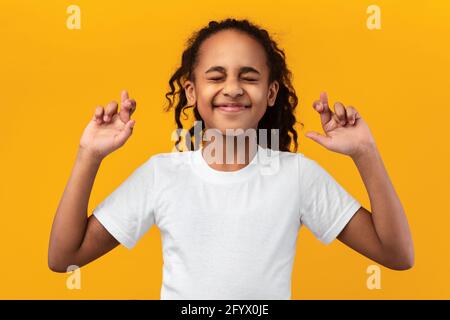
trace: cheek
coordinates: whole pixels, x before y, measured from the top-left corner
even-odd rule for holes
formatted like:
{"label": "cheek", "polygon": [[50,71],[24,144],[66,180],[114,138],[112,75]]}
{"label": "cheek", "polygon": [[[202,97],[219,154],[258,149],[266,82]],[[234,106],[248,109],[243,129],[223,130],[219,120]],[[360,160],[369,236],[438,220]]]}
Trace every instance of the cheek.
{"label": "cheek", "polygon": [[206,107],[211,107],[211,104],[214,98],[217,94],[217,89],[215,89],[212,87],[204,87],[201,89],[201,93],[197,94],[199,107],[200,107],[200,104],[203,108]]}
{"label": "cheek", "polygon": [[211,104],[216,91],[211,88],[207,87],[203,87],[200,91],[201,91],[201,93],[197,93],[197,105],[199,113],[203,116],[203,113],[211,113],[212,106]]}
{"label": "cheek", "polygon": [[255,86],[254,87],[250,87],[247,91],[253,103],[258,104],[256,105],[266,104],[267,102],[267,98],[266,100],[267,94],[267,89]]}
{"label": "cheek", "polygon": [[256,89],[251,91],[249,90],[248,92],[251,98],[252,102],[252,106],[258,114],[260,113],[264,114],[267,108],[267,102],[268,104],[267,97],[267,93],[268,92],[263,89],[259,88],[254,88]]}
{"label": "cheek", "polygon": [[198,111],[202,119],[206,122],[210,122],[213,116],[213,109],[211,104],[212,98],[212,96],[207,96],[203,95],[202,97],[198,97],[197,105]]}

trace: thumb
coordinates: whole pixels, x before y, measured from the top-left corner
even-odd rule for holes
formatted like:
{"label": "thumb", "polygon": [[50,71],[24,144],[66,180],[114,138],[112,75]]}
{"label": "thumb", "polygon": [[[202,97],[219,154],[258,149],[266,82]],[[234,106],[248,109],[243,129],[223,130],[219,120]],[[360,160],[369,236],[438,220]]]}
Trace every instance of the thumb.
{"label": "thumb", "polygon": [[130,119],[126,124],[122,131],[117,135],[117,142],[119,145],[123,145],[130,136],[131,135],[136,121],[134,119]]}
{"label": "thumb", "polygon": [[305,136],[308,138],[327,148],[329,141],[330,138],[326,136],[320,134],[314,131],[310,131],[305,134]]}

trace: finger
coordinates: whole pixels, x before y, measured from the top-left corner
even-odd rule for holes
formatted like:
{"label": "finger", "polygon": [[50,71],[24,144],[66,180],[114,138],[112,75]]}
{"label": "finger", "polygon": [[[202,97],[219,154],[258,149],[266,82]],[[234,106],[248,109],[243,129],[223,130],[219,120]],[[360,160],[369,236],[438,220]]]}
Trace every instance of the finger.
{"label": "finger", "polygon": [[95,110],[93,120],[97,121],[96,122],[96,123],[101,124],[103,120],[102,121],[104,110],[102,106],[97,106]]}
{"label": "finger", "polygon": [[124,89],[121,93],[121,103],[125,102],[128,98],[129,100],[128,94],[129,93],[125,90]]}
{"label": "finger", "polygon": [[356,116],[357,112],[355,108],[352,106],[348,106],[346,112],[347,116],[347,120],[351,125],[355,125],[354,124],[356,120]]}
{"label": "finger", "polygon": [[133,114],[136,109],[136,101],[133,99],[129,99],[130,103],[131,103],[131,107],[130,116]]}
{"label": "finger", "polygon": [[320,114],[322,126],[325,126],[331,119],[332,114],[330,109],[320,100],[316,100],[313,104],[314,109]]}
{"label": "finger", "polygon": [[320,113],[321,112],[323,111],[323,107],[321,103],[320,104],[320,100],[315,100],[312,105],[315,110]]}
{"label": "finger", "polygon": [[115,113],[117,113],[118,107],[118,105],[116,101],[111,101],[111,102],[107,104],[105,112],[103,119],[105,122],[109,122],[112,118]]}
{"label": "finger", "polygon": [[134,127],[136,121],[133,119],[128,121],[123,129],[116,137],[116,144],[117,142],[118,146],[122,146],[131,135],[133,131],[133,127]]}
{"label": "finger", "polygon": [[347,122],[346,108],[345,107],[341,102],[336,102],[334,105],[334,110],[337,117],[340,125],[345,126]]}
{"label": "finger", "polygon": [[305,136],[318,143],[328,149],[329,147],[330,149],[331,138],[327,136],[325,136],[313,131],[312,131],[305,133]]}
{"label": "finger", "polygon": [[320,100],[324,107],[324,111],[328,111],[331,112],[330,108],[329,107],[327,93],[325,92],[321,92],[320,96]]}
{"label": "finger", "polygon": [[121,119],[124,123],[127,123],[132,115],[136,108],[136,101],[133,99],[128,99],[121,105],[121,109],[119,114]]}
{"label": "finger", "polygon": [[359,111],[355,109],[356,112],[355,117],[355,121],[359,119],[363,119],[362,118]]}
{"label": "finger", "polygon": [[340,126],[341,124],[340,125],[340,120],[337,116],[335,112],[334,114],[333,112],[332,119],[336,125],[336,126]]}
{"label": "finger", "polygon": [[136,107],[136,101],[133,99],[128,99],[122,104],[122,108],[131,114],[135,111]]}

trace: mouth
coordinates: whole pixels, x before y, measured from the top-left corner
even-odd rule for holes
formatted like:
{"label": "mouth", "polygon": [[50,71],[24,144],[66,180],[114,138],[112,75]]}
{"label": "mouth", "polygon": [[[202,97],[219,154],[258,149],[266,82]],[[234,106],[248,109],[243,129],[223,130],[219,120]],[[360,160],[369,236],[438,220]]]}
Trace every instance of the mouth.
{"label": "mouth", "polygon": [[232,104],[223,104],[213,105],[213,108],[217,108],[219,110],[227,112],[238,112],[243,111],[250,108],[252,106],[248,105],[246,105],[234,103]]}

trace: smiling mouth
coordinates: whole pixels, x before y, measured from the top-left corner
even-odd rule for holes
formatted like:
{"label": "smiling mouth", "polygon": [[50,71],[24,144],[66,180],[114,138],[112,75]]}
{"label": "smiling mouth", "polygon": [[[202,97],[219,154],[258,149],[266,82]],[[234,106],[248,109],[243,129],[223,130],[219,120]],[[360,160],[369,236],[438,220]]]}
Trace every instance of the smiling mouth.
{"label": "smiling mouth", "polygon": [[222,111],[229,112],[237,112],[245,110],[250,108],[250,106],[248,106],[241,104],[222,104],[218,105],[213,105],[213,107],[218,109]]}

